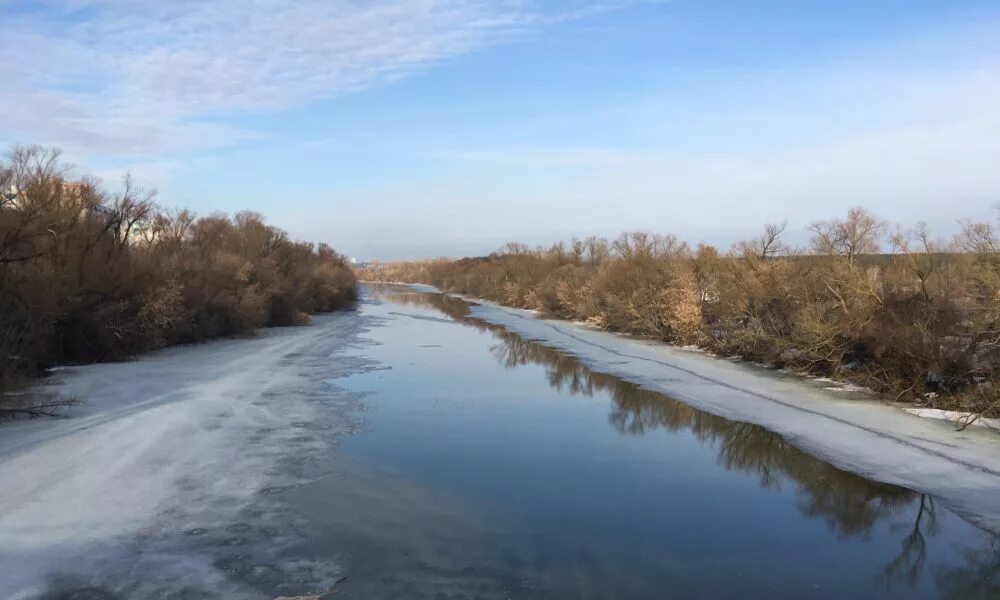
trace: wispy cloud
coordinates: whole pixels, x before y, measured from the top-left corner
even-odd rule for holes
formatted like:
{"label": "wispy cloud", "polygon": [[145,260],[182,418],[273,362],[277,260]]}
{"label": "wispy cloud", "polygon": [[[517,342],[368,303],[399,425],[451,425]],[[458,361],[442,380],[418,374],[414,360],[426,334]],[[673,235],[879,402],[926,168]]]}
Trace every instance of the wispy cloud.
{"label": "wispy cloud", "polygon": [[221,145],[256,135],[238,123],[239,116],[285,110],[408,75],[480,48],[530,35],[549,25],[647,2],[636,0],[585,3],[555,11],[530,0],[375,0],[367,3],[344,0],[305,0],[293,3],[276,0],[72,0],[68,2],[0,2],[6,14],[0,54],[0,134],[101,152],[135,155]]}
{"label": "wispy cloud", "polygon": [[[893,42],[888,48],[828,64],[812,64],[800,69],[731,73],[687,87],[683,96],[672,90],[645,93],[634,102],[557,117],[585,123],[606,144],[481,146],[441,148],[431,157],[504,174],[509,180],[526,173],[558,173],[566,181],[583,181],[588,191],[606,183],[610,190],[630,190],[643,197],[669,196],[687,201],[739,197],[789,204],[817,198],[849,205],[858,202],[877,204],[930,198],[986,202],[1000,181],[996,165],[1000,159],[1000,63],[994,38],[987,42],[968,40],[969,51],[954,41],[925,43],[928,53],[937,56],[940,64],[929,65],[899,60]],[[641,143],[606,133],[625,126],[642,127]]]}

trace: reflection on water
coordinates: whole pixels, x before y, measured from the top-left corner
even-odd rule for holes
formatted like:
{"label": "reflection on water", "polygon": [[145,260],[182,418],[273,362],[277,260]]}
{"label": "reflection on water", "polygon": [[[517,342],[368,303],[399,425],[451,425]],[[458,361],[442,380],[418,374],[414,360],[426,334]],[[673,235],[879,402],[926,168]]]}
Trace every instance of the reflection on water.
{"label": "reflection on water", "polygon": [[994,539],[987,549],[964,548],[960,550],[962,563],[953,567],[943,569],[935,575],[943,598],[950,600],[981,599],[991,599],[1000,598],[1000,540]]}
{"label": "reflection on water", "polygon": [[[897,486],[880,483],[840,470],[797,449],[780,436],[756,425],[732,421],[700,411],[663,395],[609,375],[593,372],[575,358],[509,332],[500,327],[470,318],[467,302],[437,294],[403,292],[390,289],[376,292],[381,301],[430,309],[492,335],[495,341],[490,350],[498,362],[509,370],[533,364],[543,366],[550,386],[565,395],[589,397],[602,394],[611,400],[608,422],[618,433],[628,436],[648,436],[663,432],[688,432],[702,443],[717,449],[717,463],[727,470],[755,475],[762,488],[793,492],[797,510],[806,517],[820,520],[841,539],[869,540],[877,524],[885,525],[896,550],[879,559],[883,565],[874,583],[884,590],[916,588],[928,564],[929,549],[940,532],[940,509],[931,498]],[[951,555],[949,560],[935,562],[932,574],[940,598],[1000,598],[1000,541],[977,532],[968,539],[947,542],[951,545],[940,550]],[[426,320],[427,315],[411,315]]]}
{"label": "reflection on water", "polygon": [[569,394],[590,396],[596,391],[606,392],[614,402],[608,420],[620,433],[643,436],[661,428],[669,431],[690,430],[699,440],[713,442],[718,449],[718,463],[728,469],[755,473],[764,487],[780,487],[783,481],[793,481],[800,492],[800,509],[809,516],[822,518],[841,535],[865,534],[876,521],[909,509],[918,499],[916,493],[893,485],[877,483],[838,469],[799,450],[785,441],[781,436],[756,425],[730,420],[694,409],[683,403],[612,376],[592,372],[580,362],[559,352],[497,328],[493,333],[502,342],[492,349],[498,360],[509,368],[527,364],[545,364],[550,385]]}

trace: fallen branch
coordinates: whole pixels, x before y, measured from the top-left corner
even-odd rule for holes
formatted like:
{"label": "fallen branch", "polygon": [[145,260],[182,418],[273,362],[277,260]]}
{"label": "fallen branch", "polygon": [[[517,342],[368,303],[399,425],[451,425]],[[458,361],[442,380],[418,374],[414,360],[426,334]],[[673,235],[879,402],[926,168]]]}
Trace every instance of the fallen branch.
{"label": "fallen branch", "polygon": [[73,396],[60,396],[56,394],[28,394],[12,396],[8,395],[0,397],[0,418],[16,418],[22,416],[33,418],[46,416],[51,417],[58,417],[61,409],[74,406],[80,403],[79,399]]}

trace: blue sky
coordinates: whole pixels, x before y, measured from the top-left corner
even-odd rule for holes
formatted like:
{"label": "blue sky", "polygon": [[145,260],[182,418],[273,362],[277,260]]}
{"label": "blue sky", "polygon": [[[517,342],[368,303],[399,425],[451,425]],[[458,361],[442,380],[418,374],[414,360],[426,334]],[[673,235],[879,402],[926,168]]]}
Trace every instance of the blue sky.
{"label": "blue sky", "polygon": [[0,0],[0,131],[0,142],[32,142],[61,147],[72,162],[112,183],[126,170],[160,192],[161,202],[205,212],[253,209],[300,238],[328,242],[353,257],[382,259],[487,253],[509,239],[541,244],[570,237],[646,229],[726,246],[768,222],[787,220],[792,241],[804,241],[807,224],[859,204],[904,227],[923,219],[942,235],[951,235],[960,219],[986,219],[1000,198],[1000,8],[996,2],[908,0],[826,1],[453,0],[335,1],[66,0],[61,2]]}

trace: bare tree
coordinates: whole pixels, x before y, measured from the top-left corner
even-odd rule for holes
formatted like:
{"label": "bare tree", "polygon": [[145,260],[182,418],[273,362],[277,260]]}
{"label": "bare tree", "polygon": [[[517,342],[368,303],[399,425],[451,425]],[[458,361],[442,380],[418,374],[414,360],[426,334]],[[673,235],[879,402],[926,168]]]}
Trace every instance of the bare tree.
{"label": "bare tree", "polygon": [[9,152],[7,168],[10,172],[10,184],[18,191],[26,190],[33,185],[44,184],[63,179],[72,167],[61,162],[61,151],[53,148],[47,148],[36,145],[14,145]]}
{"label": "bare tree", "polygon": [[653,234],[642,231],[636,231],[623,234],[611,244],[612,251],[619,257],[627,261],[639,261],[678,255],[684,253],[687,249],[687,245],[674,235],[667,235]]}
{"label": "bare tree", "polygon": [[915,228],[907,232],[898,232],[892,236],[890,242],[895,252],[902,255],[907,269],[918,281],[921,294],[925,302],[931,302],[930,280],[941,267],[940,263],[947,248],[934,242],[925,223],[920,221]]}
{"label": "bare tree", "polygon": [[112,234],[114,245],[118,250],[127,246],[133,236],[141,235],[144,230],[151,224],[156,212],[155,191],[148,191],[136,185],[130,174],[126,174],[123,178],[121,191],[114,198],[108,207],[105,217],[107,225]]}
{"label": "bare tree", "polygon": [[590,265],[595,266],[599,265],[605,262],[610,255],[609,243],[604,239],[592,236],[585,239],[586,252],[587,260]]}
{"label": "bare tree", "polygon": [[737,254],[746,258],[762,261],[779,256],[787,254],[790,249],[780,240],[787,226],[787,222],[766,224],[763,232],[756,238],[735,243],[735,249]]}
{"label": "bare tree", "polygon": [[849,210],[846,219],[836,219],[816,222],[809,229],[813,232],[812,245],[818,254],[842,257],[853,271],[856,259],[860,255],[878,252],[880,248],[879,241],[884,225],[882,221],[860,206]]}
{"label": "bare tree", "polygon": [[961,232],[958,237],[958,243],[965,251],[983,255],[993,255],[1000,252],[1000,239],[999,241],[994,227],[991,223],[981,222],[965,221]]}

